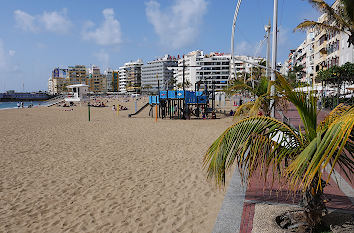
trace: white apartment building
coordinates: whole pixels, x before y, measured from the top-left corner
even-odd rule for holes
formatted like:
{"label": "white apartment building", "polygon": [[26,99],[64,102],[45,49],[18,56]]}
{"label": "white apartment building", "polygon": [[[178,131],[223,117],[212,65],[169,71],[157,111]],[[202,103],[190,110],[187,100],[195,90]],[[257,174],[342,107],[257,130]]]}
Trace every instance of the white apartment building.
{"label": "white apartment building", "polygon": [[106,80],[107,91],[110,92],[114,91],[113,90],[112,82],[113,80],[113,70],[109,68],[107,68],[104,72],[104,73]]}
{"label": "white apartment building", "polygon": [[[289,71],[295,66],[303,65],[304,69],[304,76],[299,80],[310,83],[314,82],[317,74],[320,70],[326,69],[336,65],[340,66],[348,62],[354,63],[354,50],[353,46],[348,47],[348,35],[342,32],[338,33],[329,32],[325,30],[315,31],[317,30],[309,30],[303,43],[295,50],[290,50],[289,57],[287,62]],[[327,22],[329,17],[325,14],[323,14],[318,18],[318,22]],[[335,9],[337,9],[341,1],[337,0],[330,6]]]}
{"label": "white apartment building", "polygon": [[141,76],[141,80],[142,92],[157,92],[159,87],[161,91],[162,90],[166,90],[173,89],[174,85],[173,84],[174,75],[173,72],[172,67],[177,67],[178,63],[177,59],[169,55],[165,55],[164,57],[151,61],[146,64],[142,66]]}
{"label": "white apartment building", "polygon": [[210,53],[209,55],[199,56],[197,59],[197,65],[201,67],[197,72],[197,80],[200,84],[200,88],[204,89],[207,86],[208,89],[212,89],[214,85],[215,90],[221,90],[228,85],[227,84],[229,78],[230,64],[230,54],[226,55],[222,53]]}
{"label": "white apartment building", "polygon": [[68,85],[68,81],[67,79],[68,73],[68,69],[56,68],[52,70],[52,76],[49,78],[48,83],[48,92],[51,94],[59,94],[65,91],[66,85]]}
{"label": "white apartment building", "polygon": [[118,71],[119,82],[119,86],[118,93],[123,94],[124,94],[128,91],[126,90],[127,80],[127,73],[125,67],[125,66],[121,67],[120,67]]}
{"label": "white apartment building", "polygon": [[178,60],[178,69],[171,69],[175,71],[175,77],[177,81],[177,84],[182,84],[183,82],[183,60],[184,62],[184,67],[185,65],[184,72],[185,82],[188,82],[192,85],[189,87],[184,88],[188,90],[194,90],[194,86],[197,80],[197,70],[201,68],[195,66],[197,66],[197,58],[201,57],[205,56],[204,55],[203,51],[199,50],[197,50],[188,53]]}
{"label": "white apartment building", "polygon": [[311,83],[314,81],[314,75],[315,69],[314,64],[314,60],[315,52],[314,54],[315,42],[315,33],[312,31],[308,31],[307,33],[305,45],[306,55],[305,62],[305,78],[304,82]]}
{"label": "white apartment building", "polygon": [[340,43],[340,49],[339,53],[340,53],[339,61],[339,65],[342,65],[348,62],[354,62],[354,48],[352,44],[349,48],[348,45],[348,40],[349,36],[347,34],[343,33],[342,32]]}
{"label": "white apartment building", "polygon": [[[255,67],[251,64],[257,64],[263,60],[265,60],[265,59],[261,57],[257,57],[247,56],[238,55],[234,57],[234,62],[236,70],[236,74],[239,78],[240,77],[246,73],[252,73],[252,68]],[[230,62],[231,77],[233,80],[235,76],[234,69],[234,65]],[[228,59],[231,59],[231,55],[226,55],[230,58]]]}
{"label": "white apartment building", "polygon": [[[196,50],[189,53],[182,58],[178,60],[178,69],[175,69],[176,75],[177,83],[183,83],[183,71],[182,66],[184,59],[185,69],[185,81],[188,81],[191,85],[185,88],[187,90],[194,90],[196,82],[199,82],[204,84],[207,83],[209,89],[212,87],[212,83],[214,82],[216,90],[221,90],[222,88],[227,86],[227,82],[230,76],[230,69],[232,72],[232,78],[234,78],[234,66],[230,63],[231,55],[222,53],[213,52],[209,54],[204,54],[204,52],[200,50]],[[260,57],[242,56],[235,56],[235,64],[236,72],[239,76],[245,73],[251,73],[252,71],[253,64],[256,64],[265,59]],[[201,88],[205,88],[202,85]],[[194,67],[187,67],[192,66]]]}

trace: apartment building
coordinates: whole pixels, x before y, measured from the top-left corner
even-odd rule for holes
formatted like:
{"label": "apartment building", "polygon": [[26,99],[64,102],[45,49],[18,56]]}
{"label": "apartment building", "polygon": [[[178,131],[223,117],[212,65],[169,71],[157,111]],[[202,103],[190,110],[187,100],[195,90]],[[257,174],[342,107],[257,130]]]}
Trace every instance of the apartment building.
{"label": "apartment building", "polygon": [[197,65],[201,67],[197,72],[197,82],[200,83],[200,88],[205,88],[212,89],[214,85],[215,90],[222,90],[222,88],[226,87],[229,76],[230,66],[230,55],[226,55],[222,53],[210,53],[209,55],[199,56],[197,59]]}
{"label": "apartment building", "polygon": [[141,68],[143,64],[142,60],[138,59],[137,61],[132,61],[124,64],[124,66],[119,69],[119,76],[122,82],[122,86],[121,93],[129,92],[140,93],[141,89]]}
{"label": "apartment building", "polygon": [[112,92],[113,86],[112,82],[113,80],[113,70],[109,68],[108,68],[104,71],[104,75],[106,79],[106,84],[107,90],[108,92]]}
{"label": "apartment building", "polygon": [[172,67],[177,67],[178,63],[177,59],[169,55],[165,55],[164,57],[151,61],[146,64],[142,66],[141,76],[141,80],[142,92],[156,92],[157,94],[158,89],[163,90],[169,90],[174,88],[174,75]]}
{"label": "apartment building", "polygon": [[[186,90],[194,90],[194,86],[197,80],[197,70],[200,69],[197,65],[197,58],[203,57],[204,56],[204,52],[200,50],[195,50],[197,51],[192,51],[187,54],[183,55],[180,59],[179,55],[177,58],[178,60],[178,68],[176,69],[171,69],[175,71],[175,78],[177,82],[177,83],[182,84],[183,82],[183,72],[184,72],[185,83],[189,83],[190,85],[189,87],[185,87]],[[185,67],[183,71],[183,63]]]}
{"label": "apartment building", "polygon": [[85,66],[83,65],[77,65],[73,66],[69,66],[68,68],[67,79],[68,85],[80,84],[84,84],[88,85],[88,79],[87,70]]}
{"label": "apartment building", "polygon": [[125,67],[125,66],[121,67],[120,67],[118,71],[119,82],[118,87],[118,93],[123,94],[124,94],[128,91],[126,90],[127,82],[127,73]]}
{"label": "apartment building", "polygon": [[[289,56],[287,62],[289,72],[295,66],[301,65],[304,67],[303,74],[299,81],[313,83],[318,72],[333,66],[339,66],[349,62],[354,63],[354,47],[352,46],[348,47],[348,36],[345,32],[338,33],[325,30],[316,30],[312,29],[307,32],[306,38],[302,44],[295,50],[290,50]],[[330,24],[327,14],[323,14],[318,18],[318,22],[326,22]],[[331,7],[337,10],[341,1],[336,0]]]}
{"label": "apartment building", "polygon": [[92,65],[88,70],[89,84],[88,84],[90,93],[91,92],[98,93],[103,93],[107,92],[107,83],[105,75],[101,74],[100,70],[101,69],[97,66]]}
{"label": "apartment building", "polygon": [[[236,71],[236,73],[237,77],[241,77],[244,73],[252,73],[253,66],[254,68],[253,64],[258,64],[265,59],[261,57],[258,57],[246,56],[239,55],[234,57],[234,64],[230,61],[230,65],[231,77],[234,78],[235,76],[234,71],[234,67],[235,65]],[[230,60],[231,61],[231,57],[230,55]]]}
{"label": "apartment building", "polygon": [[59,94],[66,91],[66,86],[68,85],[67,80],[68,69],[56,68],[54,70],[53,68],[52,74],[48,81],[48,90],[50,94]]}
{"label": "apartment building", "polygon": [[113,70],[112,73],[112,87],[111,91],[114,92],[118,92],[119,88],[119,70]]}
{"label": "apartment building", "polygon": [[185,88],[187,90],[194,90],[196,82],[206,84],[211,88],[214,82],[216,90],[220,90],[224,87],[227,86],[227,82],[230,76],[230,69],[231,71],[231,78],[235,78],[234,69],[235,65],[236,73],[239,76],[245,73],[251,73],[252,71],[253,64],[256,64],[265,59],[260,57],[242,56],[235,56],[235,61],[233,66],[231,60],[231,55],[222,53],[214,52],[205,55],[203,51],[197,50],[198,51],[193,51],[185,55],[178,60],[178,69],[175,69],[175,77],[178,83],[183,83],[183,59],[185,66],[185,81],[190,83],[191,85]]}

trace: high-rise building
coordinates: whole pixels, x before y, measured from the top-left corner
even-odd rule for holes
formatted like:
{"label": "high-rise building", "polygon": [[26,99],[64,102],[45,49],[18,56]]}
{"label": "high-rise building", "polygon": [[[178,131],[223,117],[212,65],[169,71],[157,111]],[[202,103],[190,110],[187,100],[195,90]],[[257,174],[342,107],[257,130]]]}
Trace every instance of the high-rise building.
{"label": "high-rise building", "polygon": [[119,88],[119,70],[113,70],[112,73],[112,87],[111,91],[114,92],[118,92]]}
{"label": "high-rise building", "polygon": [[179,87],[181,85],[183,81],[183,62],[185,67],[184,69],[184,73],[185,83],[190,83],[189,87],[185,87],[186,90],[190,90],[194,89],[194,86],[197,80],[197,70],[200,68],[195,66],[197,66],[197,59],[198,57],[202,57],[204,55],[203,51],[199,50],[196,50],[182,56],[180,59],[178,55],[178,69],[171,69],[175,71],[175,78]]}
{"label": "high-rise building", "polygon": [[[220,90],[227,86],[227,82],[230,77],[230,70],[232,70],[232,78],[234,78],[234,65],[231,64],[231,55],[222,53],[213,52],[205,55],[203,51],[197,50],[198,51],[193,51],[178,60],[178,66],[176,70],[176,77],[178,86],[180,87],[183,81],[183,70],[182,68],[184,59],[185,69],[184,73],[185,77],[185,84],[191,84],[189,85],[185,85],[185,90],[194,90],[196,83],[203,84],[207,83],[209,89],[214,82],[216,90]],[[252,71],[253,64],[257,64],[264,59],[260,57],[240,56],[235,56],[235,64],[236,74],[239,76],[245,73],[251,73]],[[204,88],[204,85],[199,87]]]}
{"label": "high-rise building", "polygon": [[107,83],[106,78],[102,73],[101,75],[100,68],[98,67],[93,65],[89,70],[89,90],[90,92],[99,93],[103,93],[107,92]]}
{"label": "high-rise building", "polygon": [[[289,57],[287,63],[289,64],[288,69],[290,71],[296,66],[302,65],[304,69],[299,81],[311,83],[315,81],[315,77],[320,70],[328,69],[333,66],[339,66],[349,62],[354,63],[354,48],[352,44],[349,48],[348,45],[348,35],[343,32],[338,33],[329,31],[324,29],[320,30],[311,29],[307,33],[306,38],[302,44],[295,50],[290,50]],[[325,22],[334,25],[335,21],[330,21],[327,14],[323,14],[318,18],[318,22],[322,23]],[[341,4],[340,0],[336,0],[331,6],[334,10],[338,10]]]}
{"label": "high-rise building", "polygon": [[113,70],[109,68],[108,68],[104,71],[104,75],[106,79],[106,84],[107,90],[108,92],[112,92],[113,90]]}
{"label": "high-rise building", "polygon": [[208,89],[212,89],[214,85],[215,90],[221,90],[228,85],[227,84],[229,78],[230,66],[230,55],[226,55],[222,53],[210,53],[209,55],[199,56],[197,59],[197,65],[201,67],[197,70],[197,82],[200,83],[200,88],[204,88],[206,84]]}
{"label": "high-rise building", "polygon": [[74,66],[70,66],[69,65],[67,73],[68,71],[67,77],[68,85],[80,84],[84,84],[88,85],[88,79],[87,70],[85,66],[83,65],[76,65]]}
{"label": "high-rise building", "polygon": [[142,92],[157,92],[159,87],[160,90],[168,90],[173,89],[174,85],[174,77],[173,70],[171,70],[171,67],[176,67],[178,63],[177,59],[172,57],[169,55],[165,55],[164,57],[151,61],[146,64],[142,66],[141,80]]}
{"label": "high-rise building", "polygon": [[48,81],[48,85],[49,93],[52,94],[59,94],[66,91],[66,87],[68,84],[67,76],[68,72],[68,69],[56,68],[54,69],[53,69],[51,78]]}
{"label": "high-rise building", "polygon": [[121,88],[120,92],[122,93],[129,92],[140,93],[141,89],[141,68],[143,64],[142,60],[138,59],[137,61],[125,63],[123,67],[120,67],[119,72],[119,77],[122,79],[119,81],[121,84]]}
{"label": "high-rise building", "polygon": [[125,67],[123,66],[124,67],[120,67],[118,71],[119,82],[118,85],[119,89],[118,87],[118,91],[120,94],[124,94],[128,91],[126,89],[127,83],[127,73]]}

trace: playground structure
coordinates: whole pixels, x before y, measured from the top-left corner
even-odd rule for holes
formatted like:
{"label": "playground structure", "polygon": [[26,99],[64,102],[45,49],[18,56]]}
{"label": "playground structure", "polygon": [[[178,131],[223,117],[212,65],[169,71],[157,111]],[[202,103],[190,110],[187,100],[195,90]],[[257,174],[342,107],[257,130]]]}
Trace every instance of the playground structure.
{"label": "playground structure", "polygon": [[196,84],[195,91],[177,90],[171,90],[159,91],[157,95],[149,96],[149,103],[146,104],[134,113],[128,115],[131,117],[139,113],[148,106],[150,106],[149,116],[153,117],[157,115],[158,118],[183,119],[190,119],[192,115],[197,118],[206,117],[211,113],[215,112],[215,84],[213,83],[211,91],[208,91],[206,84],[204,91],[199,91],[199,84]]}

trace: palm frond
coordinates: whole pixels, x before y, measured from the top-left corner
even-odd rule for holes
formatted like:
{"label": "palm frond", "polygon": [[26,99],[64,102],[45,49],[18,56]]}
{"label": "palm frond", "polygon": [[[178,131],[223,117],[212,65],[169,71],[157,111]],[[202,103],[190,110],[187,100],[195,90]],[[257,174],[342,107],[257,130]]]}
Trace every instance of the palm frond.
{"label": "palm frond", "polygon": [[342,0],[342,2],[344,6],[344,13],[347,17],[348,18],[350,23],[351,23],[353,27],[354,25],[354,1],[350,0]]}
{"label": "palm frond", "polygon": [[317,22],[315,21],[305,20],[305,21],[299,24],[294,30],[294,32],[298,30],[306,31],[310,29],[313,29],[321,31],[323,30],[335,32],[340,32],[342,31],[341,28],[340,28],[336,26],[332,26],[328,24],[324,23]]}
{"label": "palm frond", "polygon": [[242,90],[246,90],[252,93],[254,93],[254,91],[252,87],[244,83],[238,83],[236,84],[235,84],[231,86],[226,89],[225,88],[225,92],[227,95],[231,95],[237,93],[237,92]]}
{"label": "palm frond", "polygon": [[350,29],[351,27],[351,26],[342,16],[337,13],[335,9],[334,9],[324,1],[322,0],[309,0],[310,3],[316,8],[323,13],[326,13],[330,19],[332,19],[338,24],[339,24],[338,26],[342,28],[346,28]]}
{"label": "palm frond", "polygon": [[254,103],[252,102],[248,102],[243,104],[239,106],[238,106],[234,114],[234,118],[243,114],[245,114],[249,113],[249,112],[253,107]]}
{"label": "palm frond", "polygon": [[259,166],[262,172],[267,172],[272,163],[277,167],[281,164],[284,158],[295,156],[304,145],[297,131],[291,128],[287,125],[273,118],[261,116],[256,116],[243,119],[230,127],[210,146],[204,158],[204,166],[207,170],[207,177],[210,179],[215,179],[217,185],[221,186],[225,184],[225,173],[235,162],[238,166],[243,179],[247,174],[250,178]]}
{"label": "palm frond", "polygon": [[[310,143],[297,157],[289,166],[286,171],[286,175],[290,177],[290,184],[293,188],[297,187],[306,190],[310,185],[316,175],[322,178],[324,168],[329,164],[331,164],[331,171],[325,180],[328,182],[335,165],[339,161],[341,161],[341,165],[349,168],[349,169],[353,167],[353,157],[347,157],[351,154],[342,153],[343,149],[347,143],[353,129],[354,123],[354,108],[352,108],[333,121],[325,131],[321,131],[317,133],[317,137],[313,139]],[[322,188],[319,180],[318,188]]]}
{"label": "palm frond", "polygon": [[305,128],[306,134],[310,142],[311,140],[316,137],[317,119],[317,102],[314,95],[301,92],[297,92],[293,91],[290,85],[283,76],[277,73],[276,85],[278,89],[291,103],[295,105]]}
{"label": "palm frond", "polygon": [[330,124],[338,118],[340,117],[349,110],[350,110],[351,107],[347,105],[341,103],[329,113],[326,117],[319,125],[317,131],[322,131],[326,129]]}

